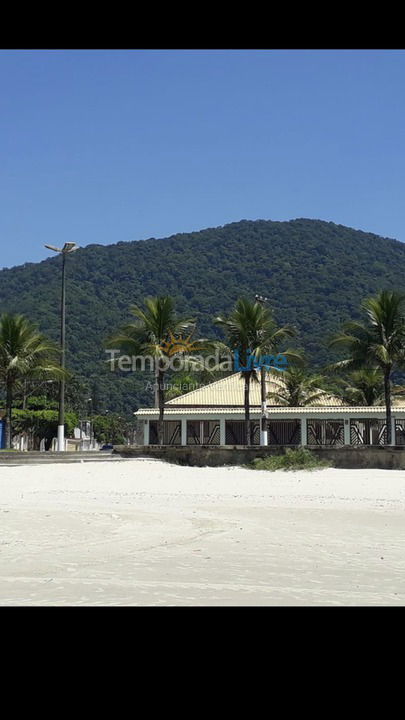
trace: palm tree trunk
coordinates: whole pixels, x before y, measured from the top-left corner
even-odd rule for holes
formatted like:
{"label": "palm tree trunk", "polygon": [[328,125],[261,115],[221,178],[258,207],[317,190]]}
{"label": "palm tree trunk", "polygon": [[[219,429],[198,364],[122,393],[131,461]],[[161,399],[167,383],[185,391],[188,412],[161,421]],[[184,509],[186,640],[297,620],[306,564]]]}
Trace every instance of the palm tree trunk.
{"label": "palm tree trunk", "polygon": [[6,384],[6,423],[5,442],[7,450],[12,448],[12,389],[12,384],[11,380],[7,379]]}
{"label": "palm tree trunk", "polygon": [[390,383],[391,369],[391,365],[385,367],[384,372],[384,388],[386,411],[386,427],[387,441],[387,445],[390,445],[392,440],[391,423],[391,388]]}
{"label": "palm tree trunk", "polygon": [[250,430],[250,373],[245,373],[244,376],[245,385],[244,390],[245,417],[245,445],[251,445]]}
{"label": "palm tree trunk", "polygon": [[158,431],[159,445],[164,445],[164,405],[165,401],[164,392],[164,371],[159,368],[158,375],[158,394],[159,414]]}
{"label": "palm tree trunk", "polygon": [[263,441],[267,446],[267,431],[266,433],[267,426],[267,422],[265,414],[266,400],[267,391],[266,384],[266,370],[264,366],[262,366],[260,371],[261,393],[261,408],[260,431],[260,444],[262,445]]}
{"label": "palm tree trunk", "polygon": [[162,400],[162,391],[161,387],[162,383],[161,371],[159,363],[159,358],[156,357],[154,362],[155,382],[155,408],[159,408],[159,419],[157,425],[158,444],[163,446],[163,417],[164,411],[163,407],[164,403],[164,397]]}
{"label": "palm tree trunk", "polygon": [[158,358],[155,358],[154,363],[155,384],[154,391],[154,400],[155,408],[159,408],[159,362]]}

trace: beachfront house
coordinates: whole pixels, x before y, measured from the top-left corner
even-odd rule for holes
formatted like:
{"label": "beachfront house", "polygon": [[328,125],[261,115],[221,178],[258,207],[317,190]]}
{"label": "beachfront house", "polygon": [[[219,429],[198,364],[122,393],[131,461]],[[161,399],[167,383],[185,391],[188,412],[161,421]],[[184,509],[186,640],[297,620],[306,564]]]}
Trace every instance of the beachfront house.
{"label": "beachfront house", "polygon": [[[344,406],[339,398],[330,395],[310,406],[294,407],[267,404],[266,423],[268,445],[299,446],[381,445],[386,444],[385,406]],[[164,445],[206,445],[233,446],[244,445],[244,383],[238,372],[170,400],[165,404],[164,419]],[[158,445],[158,408],[141,408],[134,413],[141,431],[141,441],[145,445]],[[250,390],[250,409],[252,445],[260,445],[261,398],[260,382],[252,382]],[[392,410],[392,445],[405,445],[405,407],[394,403]],[[282,375],[275,379],[274,373],[268,373],[266,379],[267,391],[274,390],[274,383],[282,383]]]}

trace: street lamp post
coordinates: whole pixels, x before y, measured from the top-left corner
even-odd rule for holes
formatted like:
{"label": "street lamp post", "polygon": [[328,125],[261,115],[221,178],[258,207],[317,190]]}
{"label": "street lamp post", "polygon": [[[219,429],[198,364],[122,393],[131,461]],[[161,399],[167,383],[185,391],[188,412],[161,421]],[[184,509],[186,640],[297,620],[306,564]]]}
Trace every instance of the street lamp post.
{"label": "street lamp post", "polygon": [[[260,446],[267,446],[268,442],[267,419],[266,412],[267,408],[266,375],[266,371],[264,366],[261,366],[260,372],[261,376],[261,413],[260,436]],[[269,299],[260,295],[256,294],[254,299],[261,304],[264,305]]]}
{"label": "street lamp post", "polygon": [[[65,266],[66,256],[78,248],[75,242],[66,242],[62,249],[54,246],[45,244],[45,247],[62,255],[62,287],[61,291],[60,330],[61,365],[61,369],[65,371],[65,311],[66,293]],[[59,404],[58,427],[58,451],[65,451],[64,422],[65,392],[65,381],[63,376],[59,384]]]}

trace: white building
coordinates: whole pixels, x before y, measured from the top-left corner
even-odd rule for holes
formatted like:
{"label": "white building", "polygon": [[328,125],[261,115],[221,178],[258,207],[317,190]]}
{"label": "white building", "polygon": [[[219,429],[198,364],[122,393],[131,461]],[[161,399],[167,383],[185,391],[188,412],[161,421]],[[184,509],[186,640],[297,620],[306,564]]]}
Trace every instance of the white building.
{"label": "white building", "polygon": [[[341,399],[330,396],[314,405],[302,407],[289,407],[277,405],[266,405],[268,445],[287,445],[328,446],[386,444],[385,406],[343,406]],[[164,414],[164,445],[244,445],[244,382],[238,372],[222,379],[166,402]],[[142,408],[134,413],[143,426],[144,445],[158,445],[157,423],[160,412],[155,408]],[[261,411],[260,382],[250,382],[250,412],[252,436],[252,444],[260,445],[260,427]],[[392,445],[405,445],[405,406],[392,406]],[[274,384],[282,384],[282,375],[276,381],[274,374],[267,373],[267,391],[274,390]]]}

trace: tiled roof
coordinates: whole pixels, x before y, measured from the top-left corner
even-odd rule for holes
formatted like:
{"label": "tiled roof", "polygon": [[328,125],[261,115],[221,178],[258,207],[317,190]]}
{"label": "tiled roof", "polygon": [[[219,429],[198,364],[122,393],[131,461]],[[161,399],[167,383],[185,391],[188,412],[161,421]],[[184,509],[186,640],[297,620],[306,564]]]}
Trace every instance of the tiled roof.
{"label": "tiled roof", "polygon": [[[222,407],[227,406],[244,406],[244,381],[239,372],[233,374],[168,401],[166,407],[181,406],[208,406],[213,407],[218,406]],[[266,382],[267,392],[273,392],[283,387],[282,372],[278,371],[274,371],[266,374]],[[256,372],[257,383],[253,378],[250,385],[250,405],[261,407],[261,399],[260,373]],[[324,400],[318,400],[315,404],[320,405],[337,406],[342,406],[342,401],[338,398],[330,396],[325,396]]]}
{"label": "tiled roof", "polygon": [[[333,413],[333,414],[358,415],[363,413],[366,418],[370,414],[380,414],[384,417],[386,412],[385,406],[313,406],[297,407],[267,406],[267,414],[269,417],[274,414],[294,414],[296,415],[304,413],[310,415],[315,415]],[[405,406],[397,406],[391,410],[396,417],[405,417]]]}
{"label": "tiled roof", "polygon": [[[166,407],[164,413],[165,420],[171,416],[188,415],[205,415],[209,414],[216,415],[226,415],[243,413],[244,412],[243,408],[239,408],[211,407],[207,406],[202,408],[190,406],[191,407]],[[142,408],[134,413],[137,416],[155,416],[157,419],[159,415],[159,410],[156,408]],[[261,412],[260,408],[251,408],[250,413],[252,417],[260,416]]]}
{"label": "tiled roof", "polygon": [[[267,408],[267,416],[270,420],[274,415],[299,416],[313,416],[326,415],[342,416],[365,417],[378,415],[385,417],[385,406],[331,406],[323,407],[317,406],[295,407],[273,406]],[[202,408],[189,406],[191,407],[165,407],[164,416],[167,419],[173,416],[186,415],[233,415],[237,414],[244,415],[244,410],[241,406],[236,408],[208,406]],[[136,416],[150,416],[158,418],[159,414],[159,410],[155,408],[143,408],[134,413]],[[397,418],[405,418],[405,405],[394,409],[393,416]],[[259,407],[251,408],[250,414],[252,418],[262,415]]]}
{"label": "tiled roof", "polygon": [[[184,414],[191,415],[228,415],[244,413],[244,382],[239,372],[233,374],[168,401],[165,406],[165,417]],[[289,407],[278,405],[270,405],[268,400],[267,411],[268,417],[275,415],[297,416],[302,415],[314,416],[320,414],[325,415],[329,413],[347,415],[351,414],[358,417],[363,413],[365,417],[379,415],[384,416],[385,406],[344,406],[339,398],[331,396],[325,396],[322,400],[318,400],[314,405],[302,407]],[[261,395],[260,376],[257,372],[257,381],[252,381],[250,387],[250,411],[252,416],[261,415]],[[281,372],[273,371],[266,375],[267,392],[276,390],[283,387],[283,377]],[[397,417],[405,417],[405,408],[404,401],[399,398],[393,398],[393,404],[392,409]],[[138,416],[158,416],[158,410],[154,408],[141,408],[134,414]]]}

